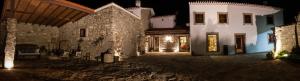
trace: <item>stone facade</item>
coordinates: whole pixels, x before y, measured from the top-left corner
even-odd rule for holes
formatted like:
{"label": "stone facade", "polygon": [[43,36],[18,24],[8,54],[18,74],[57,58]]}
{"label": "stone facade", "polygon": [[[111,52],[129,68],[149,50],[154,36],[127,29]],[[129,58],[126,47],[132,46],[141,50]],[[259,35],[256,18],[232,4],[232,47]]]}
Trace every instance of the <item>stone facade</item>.
{"label": "stone facade", "polygon": [[[88,15],[79,20],[75,22],[71,22],[66,24],[59,29],[60,36],[59,38],[61,42],[62,40],[61,47],[62,45],[65,50],[77,49],[77,48],[79,44],[82,54],[86,54],[89,53],[92,59],[96,56],[110,48],[114,50],[115,54],[115,55],[119,55],[124,58],[130,57],[131,56],[135,56],[137,51],[137,46],[138,36],[140,36],[142,32],[141,23],[140,19],[138,17],[113,3],[111,3],[96,10],[96,13]],[[86,31],[86,36],[84,37],[80,37],[80,29],[85,29]],[[79,40],[83,40],[80,43]],[[120,55],[121,53],[122,51],[122,55]]]}
{"label": "stone facade", "polygon": [[42,25],[32,24],[18,23],[17,26],[17,31],[18,33],[16,34],[17,40],[16,38],[17,44],[34,44],[40,46],[44,46],[49,49],[52,49],[57,48],[58,44],[57,41],[59,36],[59,32],[57,27],[48,26]]}
{"label": "stone facade", "polygon": [[[277,53],[284,50],[291,52],[293,47],[294,47],[296,43],[295,40],[295,24],[291,25],[290,25],[278,27],[275,28],[276,42],[276,51]],[[298,34],[298,40],[300,40],[300,23],[298,23],[297,27],[298,31],[297,30]]]}
{"label": "stone facade", "polygon": [[8,23],[6,25],[7,29],[6,44],[4,51],[5,55],[4,60],[4,67],[7,68],[13,68],[14,64],[15,49],[16,41],[16,28],[17,20],[12,18],[8,18],[6,22]]}

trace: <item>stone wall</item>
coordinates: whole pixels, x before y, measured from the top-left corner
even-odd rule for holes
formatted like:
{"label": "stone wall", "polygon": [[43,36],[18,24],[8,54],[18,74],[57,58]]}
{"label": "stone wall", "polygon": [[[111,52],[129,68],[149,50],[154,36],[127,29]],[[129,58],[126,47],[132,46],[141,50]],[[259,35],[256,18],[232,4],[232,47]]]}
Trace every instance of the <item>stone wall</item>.
{"label": "stone wall", "polygon": [[5,54],[4,59],[4,67],[9,69],[14,67],[14,58],[15,54],[16,38],[16,28],[17,20],[13,18],[8,18],[6,22],[7,22],[6,24],[7,34],[6,39],[6,43],[4,51]]}
{"label": "stone wall", "polygon": [[143,8],[141,11],[141,25],[143,29],[143,31],[141,31],[142,35],[140,36],[141,40],[140,41],[138,49],[139,48],[138,50],[143,53],[147,50],[145,50],[146,45],[145,44],[146,40],[144,39],[146,39],[145,32],[146,31],[151,28],[150,23],[150,18],[155,14],[152,13],[152,9],[150,8]]}
{"label": "stone wall", "polygon": [[[295,39],[295,24],[291,25],[290,25],[278,27],[275,28],[276,42],[276,52],[279,52],[285,50],[291,52],[292,49],[295,45],[296,44]],[[297,25],[298,31],[297,31],[298,33],[298,40],[300,40],[300,24]]]}
{"label": "stone wall", "polygon": [[[96,54],[98,54],[107,50],[107,49],[113,47],[111,46],[112,42],[111,37],[112,36],[110,31],[112,22],[112,7],[108,7],[104,9],[95,13],[96,14],[91,14],[87,16],[86,16],[79,20],[75,22],[71,22],[66,24],[60,28],[60,41],[64,41],[62,44],[63,47],[62,48],[66,50],[77,49],[78,45],[80,45],[80,50],[82,50],[82,53],[90,53],[92,57],[97,56]],[[86,29],[86,37],[80,37],[80,29]],[[80,44],[79,40],[81,39],[83,40]],[[101,39],[100,38],[102,38],[104,39],[100,41],[96,41]]]}
{"label": "stone wall", "polygon": [[120,56],[126,58],[131,56],[135,56],[138,48],[137,46],[140,44],[141,36],[142,36],[144,32],[143,33],[144,28],[141,26],[141,22],[140,19],[134,18],[136,17],[131,16],[126,12],[118,8],[114,7],[113,10],[113,18],[112,31],[114,36],[113,39],[114,43],[115,43],[113,47],[116,51],[123,53],[124,54]]}
{"label": "stone wall", "polygon": [[[71,22],[66,24],[59,29],[60,31],[60,41],[62,41],[61,46],[66,50],[77,49],[78,45],[80,45],[81,52],[84,54],[90,53],[90,55],[92,59],[96,56],[100,55],[101,52],[105,52],[107,49],[111,48],[116,52],[122,52],[124,57],[128,57],[133,56],[136,54],[136,46],[137,40],[136,36],[140,33],[140,20],[132,15],[130,12],[126,11],[118,6],[114,5],[110,5],[112,6],[105,6],[99,9],[96,13],[88,15],[79,20],[75,22]],[[86,37],[80,37],[80,29],[86,29]],[[78,40],[79,40],[82,39],[83,41],[79,43]]]}
{"label": "stone wall", "polygon": [[41,46],[45,46],[47,48],[52,49],[58,46],[57,41],[59,36],[59,32],[57,27],[48,26],[42,25],[32,24],[18,23],[17,26],[17,31],[16,35],[17,39],[16,38],[17,44],[35,44]]}

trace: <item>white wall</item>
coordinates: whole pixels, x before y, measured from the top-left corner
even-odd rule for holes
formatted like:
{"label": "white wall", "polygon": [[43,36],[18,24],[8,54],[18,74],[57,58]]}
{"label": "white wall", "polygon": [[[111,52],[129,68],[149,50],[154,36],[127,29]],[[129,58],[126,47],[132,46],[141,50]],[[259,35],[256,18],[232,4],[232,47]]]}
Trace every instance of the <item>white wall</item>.
{"label": "white wall", "polygon": [[175,22],[176,16],[174,15],[170,15],[166,16],[160,16],[151,18],[151,24],[153,28],[174,28],[176,24]]}
{"label": "white wall", "polygon": [[[207,32],[218,32],[219,36],[219,46],[220,46],[218,54],[222,53],[223,47],[223,45],[229,45],[229,53],[234,55],[235,51],[234,47],[235,45],[235,41],[234,37],[235,33],[245,33],[246,35],[246,52],[249,53],[256,52],[256,49],[254,51],[252,47],[256,48],[257,43],[257,31],[258,29],[256,21],[256,16],[259,15],[263,15],[270,14],[278,12],[279,11],[269,7],[268,7],[249,5],[244,5],[246,4],[241,5],[228,3],[223,3],[221,4],[217,2],[215,3],[190,3],[190,25],[191,45],[191,49],[193,54],[196,55],[202,55],[211,54],[207,52],[206,41],[206,36]],[[195,24],[194,21],[194,12],[200,12],[205,13],[205,24]],[[228,13],[228,24],[222,24],[218,23],[218,12],[224,12]],[[245,24],[244,26],[243,19],[243,13],[252,13],[252,16],[253,24]]]}

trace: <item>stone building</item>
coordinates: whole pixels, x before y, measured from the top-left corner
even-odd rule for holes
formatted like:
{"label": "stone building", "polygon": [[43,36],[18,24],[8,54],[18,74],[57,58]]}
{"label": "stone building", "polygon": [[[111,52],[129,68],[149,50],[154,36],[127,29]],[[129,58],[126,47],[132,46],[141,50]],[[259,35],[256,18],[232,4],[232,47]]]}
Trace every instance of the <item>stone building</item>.
{"label": "stone building", "polygon": [[116,56],[124,57],[126,58],[132,56],[136,56],[138,51],[142,44],[140,44],[143,38],[144,34],[144,30],[148,28],[147,26],[145,27],[141,25],[145,24],[141,21],[144,17],[149,18],[149,13],[141,12],[147,14],[145,15],[141,14],[137,15],[121,7],[114,3],[111,3],[106,5],[95,10],[95,13],[84,17],[79,20],[75,22],[70,22],[66,24],[59,28],[60,34],[60,41],[63,41],[62,45],[65,50],[76,49],[80,46],[80,50],[82,50],[83,54],[90,53],[92,58],[98,55],[102,52],[104,52],[108,49],[113,49]]}
{"label": "stone building", "polygon": [[[51,0],[47,1],[41,0],[19,0],[19,3],[25,3],[21,5],[16,5],[16,1],[15,3],[14,0],[4,0],[4,7],[1,16],[1,55],[5,55],[5,59],[9,60],[7,64],[13,65],[13,61],[15,52],[15,46],[19,44],[29,44],[36,45],[49,51],[49,52],[57,49],[61,49],[66,52],[73,50],[81,51],[81,56],[85,55],[89,55],[89,58],[93,59],[101,53],[107,51],[108,49],[112,49],[115,56],[119,56],[122,58],[126,58],[131,57],[143,52],[145,32],[150,26],[150,19],[154,14],[153,8],[144,8],[140,6],[140,2],[137,2],[137,7],[128,8],[127,10],[118,5],[114,3],[110,3],[101,7],[97,9],[93,9],[71,2],[63,0]],[[10,7],[14,5],[17,7]]]}
{"label": "stone building", "polygon": [[189,36],[189,32],[188,27],[176,27],[176,21],[175,23],[176,17],[176,15],[165,15],[163,16],[156,16],[151,18],[151,28],[146,31],[146,39],[145,44],[146,42],[145,50],[150,53],[153,52],[188,52],[190,51]]}

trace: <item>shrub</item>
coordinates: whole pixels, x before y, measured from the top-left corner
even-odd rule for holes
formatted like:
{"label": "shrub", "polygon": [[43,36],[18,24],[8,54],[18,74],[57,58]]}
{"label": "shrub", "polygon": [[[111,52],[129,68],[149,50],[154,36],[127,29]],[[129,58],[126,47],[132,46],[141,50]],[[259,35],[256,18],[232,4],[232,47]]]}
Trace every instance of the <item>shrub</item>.
{"label": "shrub", "polygon": [[282,51],[281,51],[278,53],[276,58],[281,58],[286,57],[283,55],[288,54],[289,54],[289,52],[285,50],[284,50]]}

